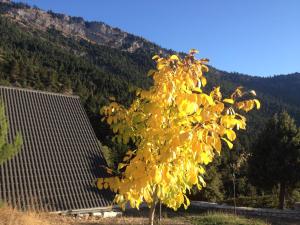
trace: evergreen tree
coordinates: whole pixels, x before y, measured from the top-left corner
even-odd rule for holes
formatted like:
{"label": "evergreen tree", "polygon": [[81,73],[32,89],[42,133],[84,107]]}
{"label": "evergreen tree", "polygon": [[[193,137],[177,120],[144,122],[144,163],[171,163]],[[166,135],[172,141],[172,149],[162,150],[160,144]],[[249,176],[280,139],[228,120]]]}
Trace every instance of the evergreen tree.
{"label": "evergreen tree", "polygon": [[199,191],[196,187],[193,187],[192,191],[192,195],[190,197],[191,199],[204,201],[217,202],[222,201],[224,197],[224,193],[222,179],[222,175],[218,167],[220,166],[221,162],[221,158],[219,157],[210,164],[206,166],[206,174],[205,172],[204,177],[206,184],[206,185],[203,189]]}
{"label": "evergreen tree", "polygon": [[8,122],[6,118],[5,113],[4,105],[1,101],[0,103],[0,165],[5,161],[9,159],[19,151],[21,147],[22,143],[22,138],[20,134],[19,133],[17,134],[13,143],[9,143],[7,142],[8,132]]}
{"label": "evergreen tree", "polygon": [[265,190],[269,190],[277,185],[280,185],[279,198],[279,208],[283,209],[285,205],[285,197],[287,188],[293,188],[300,179],[300,132],[295,123],[294,119],[292,119],[286,111],[277,115],[276,113],[274,116],[267,124],[265,128],[259,137],[256,143],[249,161],[249,169],[250,181],[255,185]]}

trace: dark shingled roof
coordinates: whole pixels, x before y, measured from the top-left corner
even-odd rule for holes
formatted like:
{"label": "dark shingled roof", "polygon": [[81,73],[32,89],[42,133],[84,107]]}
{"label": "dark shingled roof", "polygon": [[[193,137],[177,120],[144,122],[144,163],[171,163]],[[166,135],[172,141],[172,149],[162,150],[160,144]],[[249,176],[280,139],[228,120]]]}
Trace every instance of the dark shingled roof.
{"label": "dark shingled roof", "polygon": [[5,201],[10,203],[14,206],[21,208],[32,208],[45,209],[51,211],[61,211],[92,208],[106,207],[111,205],[112,194],[106,191],[98,191],[94,186],[93,181],[98,177],[105,175],[100,165],[107,165],[101,152],[100,144],[97,139],[78,97],[16,88],[4,87],[0,87],[0,95],[5,105],[6,113],[10,124],[9,137],[10,142],[13,138],[18,130],[23,136],[23,145],[21,151],[12,159],[4,163],[0,168],[0,198]]}

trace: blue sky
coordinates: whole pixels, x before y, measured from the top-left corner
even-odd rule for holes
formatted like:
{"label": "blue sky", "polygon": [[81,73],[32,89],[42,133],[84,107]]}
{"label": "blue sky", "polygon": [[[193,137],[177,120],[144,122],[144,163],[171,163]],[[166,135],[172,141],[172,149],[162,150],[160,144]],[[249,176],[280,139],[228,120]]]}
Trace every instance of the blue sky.
{"label": "blue sky", "polygon": [[143,37],[164,47],[186,52],[192,48],[199,49],[201,57],[206,57],[210,59],[210,64],[221,70],[232,71],[253,75],[264,76],[300,72],[300,0],[183,0],[100,0],[23,0],[28,4],[37,6],[46,10],[50,9],[54,11],[82,17],[88,20],[102,21],[110,25]]}

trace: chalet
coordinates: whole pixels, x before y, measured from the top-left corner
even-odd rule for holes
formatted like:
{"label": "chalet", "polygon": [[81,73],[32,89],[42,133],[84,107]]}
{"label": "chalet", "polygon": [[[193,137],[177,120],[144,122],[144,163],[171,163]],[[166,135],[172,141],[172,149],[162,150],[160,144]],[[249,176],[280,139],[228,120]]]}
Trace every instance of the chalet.
{"label": "chalet", "polygon": [[21,133],[23,140],[22,150],[15,156],[0,166],[0,199],[20,209],[42,209],[54,212],[62,212],[103,210],[110,209],[112,204],[112,194],[107,191],[99,191],[94,184],[96,177],[105,176],[104,171],[101,166],[107,165],[101,151],[101,146],[95,135],[84,109],[80,101],[79,97],[39,91],[8,87],[0,87],[0,95],[4,103],[9,124],[9,141],[13,140],[17,132]]}

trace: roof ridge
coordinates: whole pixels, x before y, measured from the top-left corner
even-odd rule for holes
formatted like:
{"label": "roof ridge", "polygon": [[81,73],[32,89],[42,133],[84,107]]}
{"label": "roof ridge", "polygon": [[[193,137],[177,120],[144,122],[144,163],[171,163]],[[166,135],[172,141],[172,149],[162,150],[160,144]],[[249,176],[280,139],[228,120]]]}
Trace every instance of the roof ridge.
{"label": "roof ridge", "polygon": [[71,95],[59,93],[47,91],[38,90],[26,88],[23,88],[11,86],[6,86],[0,85],[0,88],[5,89],[13,89],[22,91],[38,93],[51,95],[55,95],[59,96],[75,98],[79,98],[79,96],[75,95]]}

